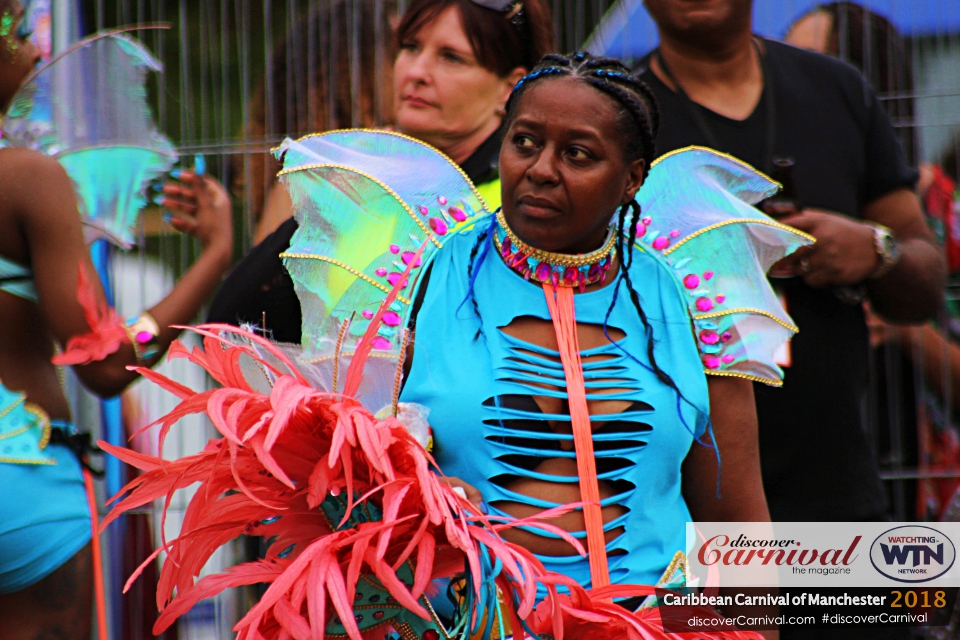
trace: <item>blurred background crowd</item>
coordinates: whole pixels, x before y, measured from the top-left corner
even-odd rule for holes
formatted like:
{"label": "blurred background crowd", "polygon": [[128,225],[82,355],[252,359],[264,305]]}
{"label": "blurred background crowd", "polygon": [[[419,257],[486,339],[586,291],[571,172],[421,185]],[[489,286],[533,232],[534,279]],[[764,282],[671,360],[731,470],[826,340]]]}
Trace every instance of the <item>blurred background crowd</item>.
{"label": "blurred background crowd", "polygon": [[[164,64],[164,72],[151,81],[150,95],[160,129],[176,141],[185,169],[200,163],[228,189],[234,206],[234,259],[239,260],[289,221],[290,199],[274,180],[279,165],[268,152],[285,138],[348,127],[395,127],[416,136],[418,123],[406,120],[395,101],[394,73],[412,73],[399,65],[396,32],[421,30],[399,19],[418,0],[34,0],[27,5],[37,44],[47,58],[83,35],[122,25],[169,22],[170,28],[135,33]],[[875,457],[888,507],[886,516],[895,520],[960,519],[960,503],[954,499],[960,484],[960,223],[957,202],[957,155],[960,150],[960,4],[954,0],[869,0],[820,4],[812,0],[754,0],[753,29],[760,35],[839,58],[858,69],[877,95],[898,137],[908,164],[918,170],[917,190],[928,223],[936,235],[949,273],[944,304],[933,321],[922,325],[894,325],[865,308],[870,332],[866,392],[858,399],[863,434]],[[560,52],[581,48],[621,58],[642,72],[658,42],[657,28],[641,0],[547,0]],[[185,271],[200,252],[196,245],[170,228],[160,207],[152,205],[141,219],[139,243],[135,251],[112,255],[108,263],[118,307],[123,314],[147,307]],[[122,599],[118,587],[155,545],[158,531],[149,509],[140,516],[127,516],[108,530],[107,559],[111,625],[116,638],[151,637],[151,581],[142,580]],[[118,400],[102,402],[89,395],[68,374],[66,382],[77,422],[116,442],[169,410],[174,400],[148,385],[137,383]],[[229,637],[229,629],[256,594],[234,593],[200,604],[166,637],[195,638]],[[167,441],[168,455],[182,456],[200,448],[212,432],[198,421],[176,431]],[[266,325],[279,339],[298,341],[299,316],[242,318]],[[487,179],[479,142],[457,158],[454,147],[445,150],[479,183]],[[289,280],[265,267],[255,286],[263,299],[289,294]],[[161,370],[191,387],[206,384],[196,370],[178,361],[163,364]],[[116,492],[131,472],[114,459],[107,464],[106,495]],[[486,34],[480,29],[467,34],[475,50]],[[149,451],[155,441],[148,432],[136,444]],[[428,131],[419,137],[443,149],[443,138],[431,139]],[[248,554],[240,545],[223,553]],[[167,521],[168,532],[177,531],[179,522]]]}

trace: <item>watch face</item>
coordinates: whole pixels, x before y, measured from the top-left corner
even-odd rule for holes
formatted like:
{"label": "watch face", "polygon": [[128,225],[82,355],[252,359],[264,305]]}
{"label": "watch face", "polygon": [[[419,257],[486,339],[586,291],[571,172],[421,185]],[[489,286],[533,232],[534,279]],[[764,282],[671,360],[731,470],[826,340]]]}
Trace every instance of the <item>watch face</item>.
{"label": "watch face", "polygon": [[877,229],[877,249],[881,256],[883,263],[891,265],[897,261],[899,257],[899,244],[890,232],[884,229]]}
{"label": "watch face", "polygon": [[890,234],[885,233],[882,239],[882,243],[884,251],[887,255],[892,255],[896,249],[897,246],[895,241]]}

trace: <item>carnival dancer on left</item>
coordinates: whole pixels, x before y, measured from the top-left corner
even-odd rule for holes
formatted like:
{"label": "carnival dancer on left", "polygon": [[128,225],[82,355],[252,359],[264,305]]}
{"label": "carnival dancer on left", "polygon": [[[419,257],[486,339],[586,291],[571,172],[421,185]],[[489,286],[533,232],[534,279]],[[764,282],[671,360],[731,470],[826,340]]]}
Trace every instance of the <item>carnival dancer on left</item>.
{"label": "carnival dancer on left", "polygon": [[[177,159],[170,143],[156,131],[143,96],[128,80],[142,80],[155,63],[137,42],[113,33],[84,43],[50,65],[50,77],[34,71],[40,56],[20,24],[24,11],[19,0],[0,0],[0,115],[0,226],[0,479],[0,629],[5,640],[50,637],[81,640],[90,639],[94,568],[89,486],[85,486],[86,471],[77,452],[79,441],[53,360],[71,365],[84,385],[102,397],[115,396],[139,376],[127,367],[154,365],[180,331],[168,327],[189,322],[220,281],[230,263],[232,247],[231,211],[225,194],[210,181],[186,172],[181,181],[207,204],[195,217],[174,218],[172,226],[199,239],[203,254],[163,300],[137,317],[123,320],[109,307],[92,263],[85,236],[106,237],[122,245],[130,229],[130,215],[143,205],[146,184],[167,171]],[[55,99],[45,128],[32,118],[32,98],[52,89]],[[83,85],[89,112],[63,106],[74,98],[56,94],[70,81]],[[106,126],[90,127],[92,113]],[[55,358],[56,344],[64,351]]]}

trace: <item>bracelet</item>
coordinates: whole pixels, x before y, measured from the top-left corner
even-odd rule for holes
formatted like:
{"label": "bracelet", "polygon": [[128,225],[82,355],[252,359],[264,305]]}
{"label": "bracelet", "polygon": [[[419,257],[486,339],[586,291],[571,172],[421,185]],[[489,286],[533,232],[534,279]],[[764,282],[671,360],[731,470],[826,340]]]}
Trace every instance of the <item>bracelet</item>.
{"label": "bracelet", "polygon": [[128,318],[125,329],[134,348],[138,363],[155,357],[159,351],[158,338],[160,330],[157,322],[148,312],[144,311],[137,317]]}

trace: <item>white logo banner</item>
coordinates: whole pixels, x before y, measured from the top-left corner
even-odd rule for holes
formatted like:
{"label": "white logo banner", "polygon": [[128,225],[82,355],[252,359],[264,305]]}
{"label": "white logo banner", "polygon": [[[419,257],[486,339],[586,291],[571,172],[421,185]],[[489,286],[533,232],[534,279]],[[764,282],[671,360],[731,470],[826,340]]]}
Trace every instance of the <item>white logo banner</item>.
{"label": "white logo banner", "polygon": [[688,569],[699,586],[756,587],[960,587],[960,567],[956,562],[957,548],[960,543],[960,523],[901,523],[879,522],[815,523],[793,522],[758,523],[721,523],[702,522],[687,524]]}

